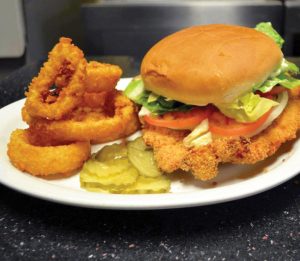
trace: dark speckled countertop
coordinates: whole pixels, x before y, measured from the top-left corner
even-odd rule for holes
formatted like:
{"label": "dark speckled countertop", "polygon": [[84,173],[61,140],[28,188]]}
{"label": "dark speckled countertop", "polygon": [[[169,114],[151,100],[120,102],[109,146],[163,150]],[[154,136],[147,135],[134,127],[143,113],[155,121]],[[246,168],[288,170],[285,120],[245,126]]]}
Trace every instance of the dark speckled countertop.
{"label": "dark speckled countertop", "polygon": [[[148,211],[119,211],[88,209],[72,207],[48,202],[24,195],[0,185],[0,260],[132,260],[300,260],[300,175],[276,188],[252,197],[227,203],[209,206],[170,210]],[[35,64],[22,67],[0,81],[0,108],[21,98],[28,83],[39,67]],[[138,66],[129,59],[124,59],[121,63],[125,64],[125,76],[136,75]]]}

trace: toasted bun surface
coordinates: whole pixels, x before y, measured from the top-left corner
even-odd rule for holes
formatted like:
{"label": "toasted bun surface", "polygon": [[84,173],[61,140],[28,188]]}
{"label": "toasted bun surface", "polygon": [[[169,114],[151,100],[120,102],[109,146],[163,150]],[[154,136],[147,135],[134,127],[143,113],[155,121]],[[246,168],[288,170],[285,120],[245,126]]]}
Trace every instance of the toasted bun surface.
{"label": "toasted bun surface", "polygon": [[157,94],[180,101],[187,104],[201,105],[205,105],[209,103],[218,104],[230,102],[242,94],[251,90],[254,84],[261,83],[280,65],[283,55],[280,49],[272,39],[262,33],[250,28],[238,26],[215,24],[210,25],[196,26],[185,29],[168,36],[160,41],[150,49],[143,59],[141,67],[141,74],[145,83],[146,89],[150,90]]}

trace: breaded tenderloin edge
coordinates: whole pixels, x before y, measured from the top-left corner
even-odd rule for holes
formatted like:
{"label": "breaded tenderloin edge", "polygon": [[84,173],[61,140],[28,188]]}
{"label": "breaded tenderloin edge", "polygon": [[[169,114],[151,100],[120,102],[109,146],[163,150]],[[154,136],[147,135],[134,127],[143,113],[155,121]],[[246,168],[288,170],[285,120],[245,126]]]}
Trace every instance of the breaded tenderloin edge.
{"label": "breaded tenderloin edge", "polygon": [[283,113],[265,130],[259,134],[251,138],[240,137],[236,138],[221,138],[214,141],[210,144],[202,147],[189,149],[184,146],[182,140],[187,135],[187,131],[179,131],[146,125],[143,131],[143,137],[147,145],[153,147],[155,159],[160,169],[166,173],[170,173],[180,169],[186,171],[190,171],[197,179],[204,180],[208,180],[214,178],[218,173],[218,167],[219,163],[228,162],[236,164],[252,164],[261,161],[274,154],[279,148],[285,142],[296,138],[296,134],[300,127],[300,87],[289,92],[289,102]]}

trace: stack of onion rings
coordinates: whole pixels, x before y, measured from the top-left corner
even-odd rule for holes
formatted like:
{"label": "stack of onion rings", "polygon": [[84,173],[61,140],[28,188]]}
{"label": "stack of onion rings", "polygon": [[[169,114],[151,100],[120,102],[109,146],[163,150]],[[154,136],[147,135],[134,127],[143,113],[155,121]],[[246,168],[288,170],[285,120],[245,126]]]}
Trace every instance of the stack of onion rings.
{"label": "stack of onion rings", "polygon": [[90,61],[86,67],[85,92],[83,96],[83,103],[80,107],[97,109],[99,107],[104,109],[104,112],[110,116],[113,116],[114,112],[114,97],[116,93],[115,87],[122,74],[122,70],[119,66],[97,62],[95,61]]}
{"label": "stack of onion rings", "polygon": [[114,89],[123,72],[118,66],[93,62],[87,63],[81,50],[73,44],[70,38],[60,38],[59,42],[49,54],[49,58],[40,71],[37,77],[33,79],[26,94],[27,98],[22,111],[22,118],[30,127],[26,130],[17,130],[12,133],[8,147],[8,156],[14,166],[33,175],[44,176],[71,173],[80,168],[90,155],[90,143],[101,143],[125,137],[135,132],[140,127],[135,106],[131,101]]}
{"label": "stack of onion rings", "polygon": [[27,114],[24,108],[22,112],[23,116],[23,120],[29,124],[29,131],[36,137],[36,140],[40,140],[44,137],[52,138],[52,141],[57,143],[57,141],[63,142],[84,141],[91,141],[92,144],[106,142],[118,139],[118,138],[125,137],[136,131],[139,125],[135,108],[130,100],[129,100],[119,92],[117,92],[114,100],[115,112],[113,117],[109,117],[105,113],[95,112],[88,112],[88,113],[81,111],[77,112],[75,111],[71,117],[63,120],[52,121],[45,119],[32,118]]}

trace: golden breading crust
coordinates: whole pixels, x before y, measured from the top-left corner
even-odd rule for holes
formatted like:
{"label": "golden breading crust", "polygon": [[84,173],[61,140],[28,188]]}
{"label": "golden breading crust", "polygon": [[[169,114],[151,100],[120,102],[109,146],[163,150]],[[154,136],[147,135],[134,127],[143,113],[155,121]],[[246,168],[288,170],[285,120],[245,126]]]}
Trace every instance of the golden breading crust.
{"label": "golden breading crust", "polygon": [[8,155],[12,164],[20,170],[25,171],[35,176],[50,176],[60,174],[70,174],[81,168],[86,160],[90,157],[91,147],[89,142],[76,142],[64,145],[50,146],[35,146],[30,143],[28,130],[17,129],[11,134],[7,152]]}
{"label": "golden breading crust", "polygon": [[178,169],[186,171],[191,171],[196,178],[202,180],[208,180],[214,178],[218,172],[218,164],[224,162],[230,162],[236,164],[253,164],[266,158],[274,154],[283,143],[289,140],[296,138],[296,134],[300,126],[300,87],[289,92],[289,102],[283,113],[265,130],[261,133],[251,138],[240,137],[236,138],[219,138],[215,140],[210,144],[199,148],[188,148],[184,147],[182,140],[187,135],[187,131],[174,130],[146,125],[143,131],[143,137],[147,145],[153,147],[155,158],[159,167],[165,172],[170,173]]}
{"label": "golden breading crust", "polygon": [[30,126],[29,130],[32,144],[34,140],[45,141],[47,145],[53,143],[61,143],[77,141],[91,141],[91,143],[96,144],[115,140],[129,135],[135,132],[140,127],[134,104],[126,97],[121,92],[117,92],[113,100],[114,108],[114,114],[111,118],[100,112],[96,112],[74,111],[69,118],[55,121],[51,121],[44,119],[30,117],[25,108],[22,109],[22,116],[24,121]]}

